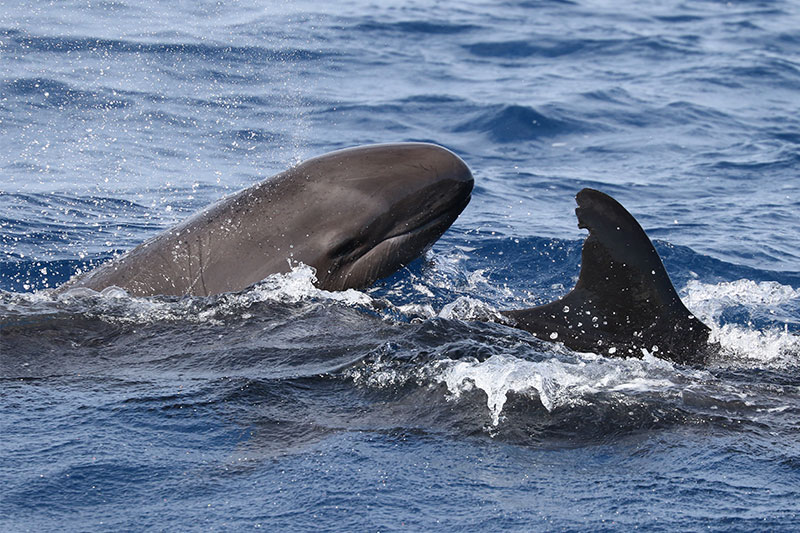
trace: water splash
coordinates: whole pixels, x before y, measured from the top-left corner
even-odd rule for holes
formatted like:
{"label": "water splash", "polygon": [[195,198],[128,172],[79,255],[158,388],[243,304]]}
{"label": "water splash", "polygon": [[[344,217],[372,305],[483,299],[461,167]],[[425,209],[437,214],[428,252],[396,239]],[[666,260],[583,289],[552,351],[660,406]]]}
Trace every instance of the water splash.
{"label": "water splash", "polygon": [[800,290],[773,281],[759,282],[743,279],[737,281],[709,284],[693,280],[686,285],[684,300],[688,307],[712,328],[712,341],[718,342],[722,348],[719,364],[745,367],[760,365],[773,368],[783,368],[800,365],[800,337],[796,332],[800,323]]}
{"label": "water splash", "polygon": [[144,324],[179,321],[195,323],[222,324],[222,320],[229,317],[249,318],[249,308],[259,303],[268,302],[291,304],[309,300],[331,302],[354,307],[371,305],[373,301],[368,295],[353,289],[335,292],[317,289],[315,269],[301,263],[293,266],[289,272],[270,275],[266,279],[239,293],[228,293],[209,298],[197,297],[172,298],[168,297],[133,297],[119,287],[109,287],[100,292],[85,288],[76,288],[54,296],[52,291],[40,291],[33,293],[16,293],[0,292],[0,314],[43,314],[63,312],[81,314],[115,324]]}
{"label": "water splash", "polygon": [[648,355],[643,359],[607,359],[587,353],[572,361],[566,361],[553,357],[540,361],[530,361],[499,353],[484,361],[439,361],[441,371],[434,375],[435,379],[446,385],[450,394],[457,398],[463,393],[477,388],[485,392],[493,423],[496,427],[502,420],[501,415],[509,393],[514,392],[538,398],[544,408],[550,412],[561,406],[581,405],[587,395],[605,391],[658,391],[664,394],[679,394],[681,374],[671,363]]}
{"label": "water splash", "polygon": [[504,322],[503,316],[491,305],[480,300],[464,296],[462,296],[451,302],[445,305],[438,314],[438,318],[449,319],[472,320],[485,321],[495,321]]}

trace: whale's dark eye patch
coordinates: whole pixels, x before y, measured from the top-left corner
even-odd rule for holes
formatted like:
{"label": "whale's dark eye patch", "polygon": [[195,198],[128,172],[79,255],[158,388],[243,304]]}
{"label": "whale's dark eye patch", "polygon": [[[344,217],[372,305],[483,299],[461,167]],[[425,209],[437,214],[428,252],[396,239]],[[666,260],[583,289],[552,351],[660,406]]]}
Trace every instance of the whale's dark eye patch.
{"label": "whale's dark eye patch", "polygon": [[360,245],[359,239],[354,238],[350,238],[344,240],[331,251],[331,256],[338,257],[348,255],[357,249]]}

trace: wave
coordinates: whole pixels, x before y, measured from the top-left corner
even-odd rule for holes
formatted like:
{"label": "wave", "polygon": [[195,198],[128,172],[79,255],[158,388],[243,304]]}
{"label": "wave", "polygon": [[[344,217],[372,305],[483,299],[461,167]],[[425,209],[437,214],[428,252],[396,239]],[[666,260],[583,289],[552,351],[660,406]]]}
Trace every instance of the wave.
{"label": "wave", "polygon": [[[365,291],[323,292],[314,286],[314,270],[298,265],[290,273],[274,275],[244,292],[209,298],[132,298],[116,287],[99,293],[79,289],[56,296],[46,293],[0,293],[2,377],[32,379],[78,373],[127,380],[178,377],[226,381],[212,401],[226,403],[228,395],[268,388],[284,402],[299,387],[306,404],[318,395],[364,394],[371,398],[370,412],[356,419],[359,427],[380,428],[388,424],[485,435],[520,443],[596,441],[653,428],[684,424],[750,427],[752,420],[780,416],[786,400],[782,393],[771,389],[772,378],[753,379],[753,367],[783,371],[800,368],[800,291],[780,283],[745,280],[709,284],[689,283],[685,291],[686,305],[710,324],[722,350],[707,369],[685,368],[644,353],[642,358],[621,359],[574,352],[495,322],[497,310],[522,297],[506,287],[487,290],[503,273],[465,270],[463,258],[432,257],[410,280],[430,295],[422,299],[396,300],[409,280]],[[334,416],[319,428],[324,433],[346,422]],[[563,260],[575,251],[570,247],[553,249]],[[336,409],[323,401],[319,409]],[[554,260],[550,250],[541,261]],[[187,395],[186,407],[197,407]]]}
{"label": "wave", "polygon": [[270,48],[258,46],[243,46],[188,42],[150,42],[89,37],[62,37],[34,35],[15,29],[0,30],[0,36],[4,37],[0,49],[12,53],[15,48],[39,52],[67,54],[77,52],[85,52],[105,57],[121,54],[151,55],[181,58],[242,63],[257,62],[283,62],[316,61],[336,55],[332,52],[326,52],[301,48]]}
{"label": "wave", "polygon": [[443,22],[435,22],[419,20],[402,21],[392,22],[375,21],[363,22],[356,25],[354,29],[366,32],[396,32],[404,34],[439,35],[451,35],[467,33],[480,29],[480,27],[472,24],[463,24]]}
{"label": "wave", "polygon": [[75,273],[76,268],[87,268],[92,264],[96,264],[125,248],[141,242],[145,236],[163,227],[163,222],[154,218],[149,210],[140,204],[126,200],[101,196],[78,196],[61,193],[14,193],[0,192],[0,211],[6,215],[0,221],[0,290],[30,291],[57,286]]}
{"label": "wave", "polygon": [[4,83],[2,87],[3,92],[9,95],[25,97],[32,104],[44,107],[105,110],[122,109],[131,106],[131,102],[113,89],[84,90],[75,88],[63,82],[54,79],[44,78],[23,78]]}
{"label": "wave", "polygon": [[[621,435],[677,425],[735,427],[740,431],[760,428],[770,418],[779,424],[787,405],[782,389],[754,378],[753,374],[735,375],[728,368],[696,369],[681,367],[649,355],[642,358],[616,359],[590,354],[575,354],[556,346],[521,338],[503,337],[501,330],[482,330],[485,336],[469,335],[455,342],[452,335],[438,335],[438,346],[420,346],[412,343],[421,333],[411,332],[410,340],[388,343],[341,373],[359,387],[375,393],[391,406],[391,415],[378,404],[376,418],[391,416],[394,422],[407,426],[433,427],[471,434],[482,434],[523,444],[567,442],[571,444],[616,438]],[[445,321],[430,328],[445,334],[453,324]]]}
{"label": "wave", "polygon": [[625,39],[571,39],[542,37],[528,40],[493,41],[478,42],[463,46],[472,55],[483,58],[514,59],[537,57],[552,59],[577,56],[584,60],[588,56],[620,56],[641,55],[645,57],[656,56],[663,60],[666,53],[678,57],[689,56],[702,53],[696,48],[697,43],[691,40],[657,36],[637,37]]}
{"label": "wave", "polygon": [[589,123],[565,118],[555,118],[541,113],[529,107],[518,105],[498,105],[473,113],[474,117],[462,122],[453,128],[454,132],[480,132],[486,134],[491,140],[501,143],[508,143],[535,140],[585,132],[594,129]]}

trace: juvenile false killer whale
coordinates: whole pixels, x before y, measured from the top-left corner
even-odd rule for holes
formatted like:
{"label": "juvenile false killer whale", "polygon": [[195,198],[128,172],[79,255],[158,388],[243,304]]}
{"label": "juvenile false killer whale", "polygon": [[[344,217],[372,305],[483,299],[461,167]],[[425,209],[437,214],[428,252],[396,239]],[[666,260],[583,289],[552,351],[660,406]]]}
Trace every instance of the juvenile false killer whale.
{"label": "juvenile false killer whale", "polygon": [[583,245],[579,278],[573,290],[559,300],[538,307],[500,312],[516,327],[525,330],[542,339],[562,343],[570,349],[624,357],[641,357],[645,351],[681,364],[702,364],[713,348],[708,342],[710,330],[685,307],[673,286],[658,254],[642,228],[632,215],[618,202],[604,193],[586,188],[576,195],[578,226],[590,232]]}
{"label": "juvenile false killer whale", "polygon": [[420,255],[440,237],[469,203],[474,180],[466,164],[455,154],[439,146],[422,143],[398,143],[350,148],[319,156],[225,198],[117,258],[72,279],[56,290],[61,292],[82,287],[99,291],[114,285],[134,296],[171,295],[207,296],[242,290],[272,274],[290,271],[290,263],[302,263],[315,268],[318,288],[332,290],[367,287],[378,279],[388,276]]}

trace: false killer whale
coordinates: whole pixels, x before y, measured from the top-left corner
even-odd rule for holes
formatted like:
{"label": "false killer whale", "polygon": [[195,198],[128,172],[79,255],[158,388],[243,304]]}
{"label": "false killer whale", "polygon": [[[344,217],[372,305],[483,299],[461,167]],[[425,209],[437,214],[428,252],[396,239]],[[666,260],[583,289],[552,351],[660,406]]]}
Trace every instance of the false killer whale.
{"label": "false killer whale", "polygon": [[473,186],[471,171],[458,156],[439,146],[423,143],[399,143],[350,148],[319,156],[220,201],[117,258],[68,281],[55,291],[59,292],[82,287],[99,291],[115,285],[135,296],[168,295],[206,296],[242,290],[274,273],[288,272],[291,263],[303,263],[316,269],[317,285],[324,290],[363,288],[392,273],[419,256],[439,238],[468,204]]}
{"label": "false killer whale", "polygon": [[[318,287],[328,290],[366,287],[413,260],[440,237],[469,203],[474,178],[461,158],[441,147],[422,143],[402,143],[351,148],[319,156],[224,199],[125,254],[65,283],[56,292],[82,287],[99,290],[116,285],[134,296],[167,295],[206,296],[242,290],[274,273],[288,272],[291,261],[315,267]],[[544,340],[562,343],[570,349],[620,356],[641,356],[644,350],[683,364],[702,364],[709,352],[709,328],[688,311],[679,298],[652,243],[634,217],[609,195],[585,188],[576,195],[579,227],[590,230],[583,246],[580,276],[574,289],[561,299],[535,308],[500,311],[508,325],[527,331]]]}
{"label": "false killer whale", "polygon": [[710,330],[683,305],[670,280],[661,260],[647,235],[632,215],[620,204],[608,195],[593,189],[583,189],[576,195],[578,226],[590,232],[583,245],[579,278],[573,290],[561,299],[538,307],[500,312],[515,327],[525,330],[542,339],[562,343],[570,349],[619,356],[642,356],[643,350],[682,364],[702,364],[713,348],[708,342]]}

